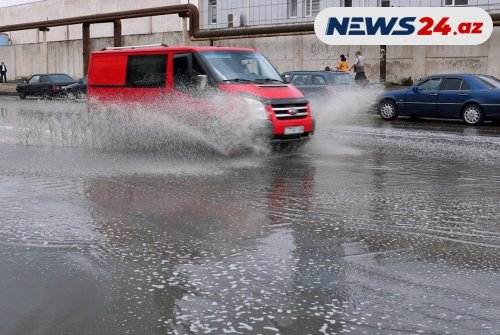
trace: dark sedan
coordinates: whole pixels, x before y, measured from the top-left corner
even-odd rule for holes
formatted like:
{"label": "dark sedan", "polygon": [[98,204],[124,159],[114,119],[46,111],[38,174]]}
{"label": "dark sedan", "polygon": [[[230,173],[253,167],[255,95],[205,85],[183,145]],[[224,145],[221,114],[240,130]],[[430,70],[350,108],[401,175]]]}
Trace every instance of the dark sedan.
{"label": "dark sedan", "polygon": [[47,98],[51,98],[56,97],[61,95],[61,87],[72,84],[77,82],[67,74],[57,73],[55,74],[36,74],[21,84],[17,85],[16,89],[21,99],[25,99],[28,96],[37,96]]}
{"label": "dark sedan", "polygon": [[85,76],[79,80],[75,83],[65,86],[62,87],[62,93],[67,97],[73,99],[81,99],[86,95],[87,91],[87,76]]}
{"label": "dark sedan", "polygon": [[330,96],[334,93],[343,89],[352,88],[355,83],[354,79],[350,74],[345,72],[323,71],[290,71],[282,74],[283,78],[296,87],[303,93],[305,97],[311,100],[318,100],[318,99]]}
{"label": "dark sedan", "polygon": [[445,118],[452,119],[462,119],[467,125],[479,125],[485,120],[500,121],[500,81],[496,78],[491,76],[478,74],[442,74],[427,77],[414,86],[406,89],[388,91],[381,96],[378,102],[378,112],[383,120],[393,120],[400,116]]}

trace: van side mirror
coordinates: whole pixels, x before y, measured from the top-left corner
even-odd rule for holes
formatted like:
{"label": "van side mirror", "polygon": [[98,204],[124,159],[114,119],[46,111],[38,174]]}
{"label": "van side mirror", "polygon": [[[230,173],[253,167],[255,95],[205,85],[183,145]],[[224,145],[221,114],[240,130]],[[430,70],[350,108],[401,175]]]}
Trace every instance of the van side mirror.
{"label": "van side mirror", "polygon": [[203,91],[207,89],[208,83],[208,79],[207,75],[197,75],[196,79],[197,81],[197,86],[198,90]]}
{"label": "van side mirror", "polygon": [[292,79],[292,76],[289,74],[284,75],[282,76],[283,80],[287,83],[290,83]]}

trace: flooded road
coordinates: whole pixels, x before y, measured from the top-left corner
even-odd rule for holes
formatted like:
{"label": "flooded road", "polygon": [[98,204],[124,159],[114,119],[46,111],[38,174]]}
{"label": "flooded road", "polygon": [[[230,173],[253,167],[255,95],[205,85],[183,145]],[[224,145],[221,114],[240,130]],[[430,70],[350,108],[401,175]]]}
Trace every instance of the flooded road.
{"label": "flooded road", "polygon": [[171,148],[145,152],[88,147],[88,118],[81,122],[83,105],[19,100],[0,97],[0,335],[8,334],[384,334],[500,334],[500,127],[488,125],[472,128],[456,122],[400,120],[386,124],[374,116],[361,113],[347,117],[340,115],[318,117],[318,131],[313,141],[295,153],[260,153],[228,157],[208,149],[182,148],[174,153]]}

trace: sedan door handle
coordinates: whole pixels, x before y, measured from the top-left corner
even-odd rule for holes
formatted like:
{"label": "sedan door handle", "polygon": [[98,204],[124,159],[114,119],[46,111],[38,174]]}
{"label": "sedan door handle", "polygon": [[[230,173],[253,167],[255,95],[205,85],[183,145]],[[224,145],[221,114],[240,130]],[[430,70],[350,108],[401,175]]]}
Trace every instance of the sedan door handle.
{"label": "sedan door handle", "polygon": [[457,95],[462,96],[466,96],[469,94],[465,93],[460,93]]}
{"label": "sedan door handle", "polygon": [[439,94],[435,93],[429,93],[430,96],[436,96]]}

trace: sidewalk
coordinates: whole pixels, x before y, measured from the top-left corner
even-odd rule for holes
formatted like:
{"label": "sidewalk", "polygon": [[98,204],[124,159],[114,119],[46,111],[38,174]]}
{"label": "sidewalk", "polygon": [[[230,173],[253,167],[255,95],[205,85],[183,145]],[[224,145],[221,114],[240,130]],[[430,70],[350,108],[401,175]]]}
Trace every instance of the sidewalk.
{"label": "sidewalk", "polygon": [[18,95],[16,91],[16,87],[18,84],[18,82],[8,82],[6,83],[1,83],[0,86],[0,95]]}
{"label": "sidewalk", "polygon": [[18,84],[18,82],[9,82],[5,83],[1,83],[0,86],[0,95],[18,95],[18,93],[16,91],[16,87]]}

